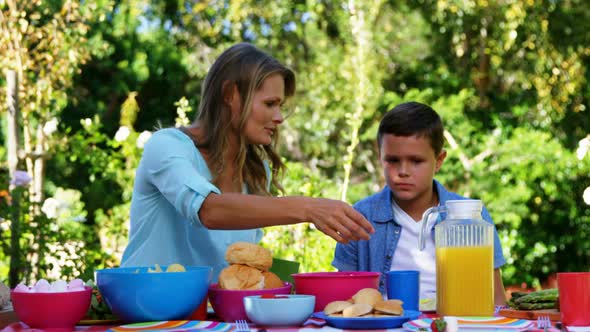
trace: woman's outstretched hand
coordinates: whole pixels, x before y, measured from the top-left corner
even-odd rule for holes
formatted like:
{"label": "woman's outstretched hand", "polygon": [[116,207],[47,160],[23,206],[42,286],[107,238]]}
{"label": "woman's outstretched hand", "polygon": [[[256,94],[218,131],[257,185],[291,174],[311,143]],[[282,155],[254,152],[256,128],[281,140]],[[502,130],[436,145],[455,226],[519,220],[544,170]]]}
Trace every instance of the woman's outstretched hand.
{"label": "woman's outstretched hand", "polygon": [[348,243],[349,241],[368,240],[374,231],[372,224],[365,219],[365,217],[344,201],[322,198],[314,198],[302,196],[267,197],[233,193],[209,194],[200,209],[199,216],[201,223],[209,229],[247,229],[279,225],[285,225],[306,222],[313,223],[317,229],[341,243]]}
{"label": "woman's outstretched hand", "polygon": [[365,217],[345,202],[338,200],[319,198],[308,198],[305,203],[304,207],[307,220],[315,225],[317,229],[341,243],[347,243],[352,240],[356,241],[361,240],[369,240],[371,234],[374,233],[374,229],[370,222],[367,221]]}

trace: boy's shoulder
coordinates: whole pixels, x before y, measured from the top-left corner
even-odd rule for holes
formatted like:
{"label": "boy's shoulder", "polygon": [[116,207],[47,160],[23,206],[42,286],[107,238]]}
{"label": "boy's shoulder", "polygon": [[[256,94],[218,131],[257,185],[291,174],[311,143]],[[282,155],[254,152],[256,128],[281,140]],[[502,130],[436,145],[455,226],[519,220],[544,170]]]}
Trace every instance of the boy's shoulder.
{"label": "boy's shoulder", "polygon": [[391,201],[391,191],[386,185],[381,191],[375,194],[366,197],[360,200],[352,206],[364,215],[369,219],[372,220],[376,219],[381,220],[386,220],[392,218]]}

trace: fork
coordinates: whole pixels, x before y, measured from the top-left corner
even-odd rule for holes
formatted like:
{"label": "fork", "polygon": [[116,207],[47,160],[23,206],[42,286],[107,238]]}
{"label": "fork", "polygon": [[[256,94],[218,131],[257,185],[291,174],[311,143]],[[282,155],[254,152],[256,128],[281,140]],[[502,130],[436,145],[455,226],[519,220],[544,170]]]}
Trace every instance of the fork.
{"label": "fork", "polygon": [[537,321],[537,328],[539,329],[543,329],[544,332],[547,332],[548,330],[552,325],[552,324],[549,317],[547,316],[538,316]]}
{"label": "fork", "polygon": [[250,332],[250,329],[248,324],[246,320],[236,320],[235,324],[236,326],[236,332]]}

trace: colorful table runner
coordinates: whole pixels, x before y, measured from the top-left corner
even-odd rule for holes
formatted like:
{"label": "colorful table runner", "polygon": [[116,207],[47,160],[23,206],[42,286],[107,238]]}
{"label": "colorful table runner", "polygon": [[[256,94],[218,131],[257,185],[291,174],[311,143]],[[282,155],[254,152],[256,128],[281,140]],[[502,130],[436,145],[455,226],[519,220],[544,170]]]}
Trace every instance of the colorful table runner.
{"label": "colorful table runner", "polygon": [[[512,332],[525,330],[534,327],[535,323],[529,320],[501,317],[457,317],[459,330],[470,329],[497,331],[510,331]],[[409,321],[403,325],[403,329],[410,331],[417,331],[421,329],[425,329],[430,332],[430,326],[432,322],[432,318],[422,318],[417,320]]]}
{"label": "colorful table runner", "polygon": [[216,331],[222,332],[223,331],[230,331],[234,329],[234,325],[229,323],[208,321],[161,321],[159,322],[151,322],[130,324],[114,327],[108,330],[108,332],[144,331],[195,331],[199,330]]}
{"label": "colorful table runner", "polygon": [[[161,322],[156,322],[122,325],[98,325],[76,326],[75,331],[98,332],[105,332],[110,331],[114,332],[127,331],[193,331],[202,330],[226,332],[235,332],[235,324],[215,321],[163,321]],[[316,318],[311,318],[305,322],[303,326],[294,327],[258,327],[251,324],[251,332],[360,332],[364,331],[381,332],[418,331],[421,327],[430,331],[431,318],[425,317],[404,323],[404,328],[373,330],[344,330],[327,326],[323,320]],[[476,319],[472,317],[468,318],[464,317],[459,319],[459,329],[471,331],[497,331],[511,332],[528,330],[535,331],[535,322],[527,320],[499,317],[489,317]],[[43,332],[42,330],[36,329],[32,329],[23,323],[19,322],[8,325],[4,328],[0,332]],[[560,331],[553,327],[548,331]]]}

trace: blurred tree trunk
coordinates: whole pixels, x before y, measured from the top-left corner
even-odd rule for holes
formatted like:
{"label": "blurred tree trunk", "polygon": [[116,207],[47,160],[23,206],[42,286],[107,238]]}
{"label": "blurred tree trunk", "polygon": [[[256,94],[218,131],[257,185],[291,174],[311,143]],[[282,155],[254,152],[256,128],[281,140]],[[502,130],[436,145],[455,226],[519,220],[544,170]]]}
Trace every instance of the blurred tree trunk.
{"label": "blurred tree trunk", "polygon": [[[8,127],[7,134],[7,157],[9,168],[9,176],[11,179],[15,177],[15,173],[18,167],[19,126],[18,123],[19,116],[18,93],[18,77],[16,71],[12,70],[8,70],[6,74],[7,90],[7,107],[8,111],[7,116]],[[21,265],[20,258],[20,245],[19,241],[20,235],[20,213],[19,206],[20,202],[19,195],[13,194],[16,186],[11,183],[9,189],[11,193],[12,200],[11,213],[11,233],[9,253],[10,257],[9,284],[11,288],[16,286],[19,280],[19,273]]]}
{"label": "blurred tree trunk", "polygon": [[347,193],[350,180],[352,167],[356,149],[359,143],[359,131],[363,123],[364,117],[375,113],[376,104],[370,96],[380,89],[381,82],[377,80],[371,79],[371,72],[375,70],[374,65],[369,56],[375,50],[373,39],[374,35],[372,29],[375,25],[374,22],[379,18],[379,14],[382,3],[381,1],[376,1],[368,5],[363,1],[350,0],[348,4],[350,11],[350,26],[353,38],[353,43],[350,47],[351,77],[356,86],[352,109],[353,113],[347,115],[347,122],[350,127],[349,142],[347,147],[343,165],[344,171],[343,182],[341,188],[341,200],[347,201]]}
{"label": "blurred tree trunk", "polygon": [[8,114],[7,125],[8,130],[7,133],[7,158],[10,178],[13,178],[18,165],[18,154],[19,130],[18,121],[19,117],[18,92],[18,80],[17,73],[13,70],[8,70],[6,73],[7,91],[7,95],[6,93]]}

